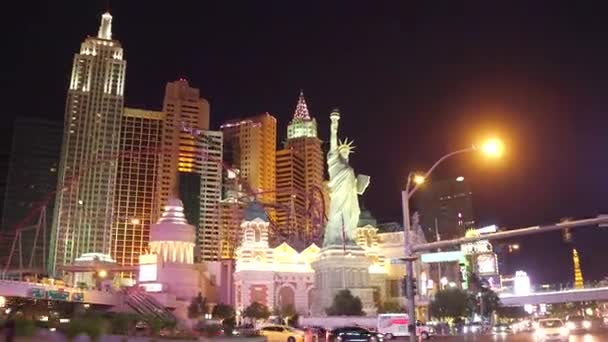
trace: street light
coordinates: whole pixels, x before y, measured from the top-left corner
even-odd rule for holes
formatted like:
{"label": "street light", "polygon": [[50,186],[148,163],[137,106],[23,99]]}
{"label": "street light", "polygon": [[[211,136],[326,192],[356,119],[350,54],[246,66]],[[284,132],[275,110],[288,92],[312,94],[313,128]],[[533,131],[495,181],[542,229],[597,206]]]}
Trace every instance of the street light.
{"label": "street light", "polygon": [[425,181],[425,177],[421,175],[417,174],[415,174],[413,179],[414,183],[418,185],[420,185],[424,183]]}
{"label": "street light", "polygon": [[501,157],[502,154],[504,149],[502,142],[498,139],[494,138],[488,140],[482,145],[481,149],[485,155],[490,157],[497,158]]}
{"label": "street light", "polygon": [[[418,189],[429,177],[434,170],[445,160],[456,155],[472,152],[480,151],[488,157],[497,158],[501,156],[503,151],[503,145],[500,140],[493,138],[483,143],[479,149],[476,145],[449,153],[438,159],[424,175],[420,175],[410,172],[407,178],[405,190],[402,193],[402,203],[404,234],[406,276],[406,295],[408,299],[408,311],[410,326],[416,321],[415,316],[415,300],[413,290],[413,258],[410,240],[411,226],[409,206],[409,200]],[[410,332],[410,342],[416,342],[415,326]],[[413,181],[414,187],[410,189]]]}

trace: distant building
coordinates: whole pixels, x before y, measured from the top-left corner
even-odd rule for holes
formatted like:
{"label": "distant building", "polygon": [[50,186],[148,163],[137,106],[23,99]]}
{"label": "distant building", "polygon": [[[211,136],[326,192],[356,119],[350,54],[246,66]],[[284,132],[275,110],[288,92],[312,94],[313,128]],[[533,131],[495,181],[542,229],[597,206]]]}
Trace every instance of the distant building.
{"label": "distant building", "polygon": [[198,135],[199,146],[203,151],[203,158],[201,170],[199,204],[199,226],[197,232],[197,246],[199,250],[195,254],[196,260],[211,261],[218,260],[217,246],[220,244],[220,221],[218,215],[219,207],[222,196],[222,182],[223,172],[222,168],[223,150],[223,134],[219,131],[203,131]]}
{"label": "distant building", "polygon": [[324,208],[324,186],[323,182],[324,168],[324,159],[321,147],[321,141],[317,135],[317,121],[310,116],[303,92],[301,92],[292,120],[287,127],[287,139],[284,149],[277,151],[277,172],[276,201],[280,208],[277,212],[276,225],[281,239],[301,240],[307,245],[314,241],[319,243],[322,233],[321,220]]}
{"label": "distant building", "polygon": [[[52,220],[54,201],[51,200],[57,185],[57,180],[63,131],[63,124],[59,122],[32,118],[19,117],[14,121],[12,143],[5,189],[2,219],[0,232],[4,235],[13,233],[20,223],[28,226],[36,223],[39,214],[32,215],[27,222],[23,221],[35,210],[46,201],[46,232],[48,241]],[[33,247],[33,238],[34,230],[23,243],[22,255],[28,260]],[[37,242],[36,265],[46,267],[40,264],[42,254],[42,238]],[[10,250],[9,240],[1,244],[0,254],[7,256]],[[43,248],[48,252],[48,245]]]}
{"label": "distant building", "polygon": [[[271,221],[276,223],[276,212],[273,208],[276,204],[276,119],[268,113],[258,115],[246,118],[228,121],[221,126],[224,142],[224,160],[231,169],[226,171],[225,177],[224,198],[220,206],[220,224],[221,248],[220,255],[232,258],[236,247],[235,243],[240,237],[239,230],[242,211],[238,202],[255,197],[266,206]],[[228,217],[235,214],[235,217]]]}
{"label": "distant building", "polygon": [[162,129],[165,113],[156,111],[132,108],[125,108],[122,120],[122,127],[120,144],[122,153],[118,160],[114,214],[114,220],[112,230],[112,251],[111,255],[116,262],[123,266],[137,266],[139,262],[139,256],[144,253],[148,246],[150,227],[156,220],[156,203],[158,191],[157,177],[160,164],[160,154]]}
{"label": "distant building", "polygon": [[472,192],[467,182],[461,178],[450,180],[434,180],[425,184],[417,193],[415,197],[415,205],[420,215],[420,223],[426,238],[429,242],[440,240],[459,238],[464,236],[467,229],[474,227],[475,223],[473,213],[472,196]]}
{"label": "distant building", "polygon": [[[240,229],[242,236],[236,252],[234,275],[235,309],[241,311],[254,302],[262,303],[272,310],[279,310],[291,305],[299,315],[306,316],[313,314],[313,302],[320,294],[314,290],[319,281],[328,281],[329,276],[325,274],[316,274],[312,266],[319,257],[321,250],[314,242],[299,251],[287,242],[274,247],[269,244],[269,232],[270,224],[263,206],[253,201],[245,207]],[[383,302],[394,301],[405,307],[406,300],[402,290],[402,285],[405,272],[404,264],[390,261],[404,258],[403,228],[399,229],[397,223],[385,225],[393,230],[382,232],[370,224],[357,229],[357,244],[363,251],[369,264],[366,273],[353,272],[352,265],[336,265],[336,273],[351,279],[368,279],[378,299]],[[416,299],[418,317],[426,317],[426,307],[429,302],[427,297],[421,293]],[[413,236],[416,243],[424,242],[424,236],[417,230]],[[419,274],[428,273],[426,266],[418,264],[415,268]],[[371,214],[362,220],[372,224]],[[422,280],[417,287],[421,288]]]}
{"label": "distant building", "polygon": [[123,50],[119,41],[112,39],[112,16],[106,12],[101,16],[101,22],[97,36],[88,36],[81,45],[79,53],[74,56],[66,103],[61,159],[58,172],[58,181],[50,249],[49,266],[50,273],[55,273],[58,267],[71,263],[80,256],[86,253],[100,253],[106,255],[111,253],[113,211],[117,170],[116,159],[119,153],[121,123],[123,112],[124,92],[126,73],[126,62],[123,58]]}
{"label": "distant building", "polygon": [[276,238],[282,242],[296,239],[303,240],[307,239],[306,232],[307,223],[306,206],[307,199],[306,191],[304,162],[294,149],[282,149],[277,152],[276,203],[280,205],[277,209],[276,229],[275,236],[271,236],[271,241]]}
{"label": "distant building", "polygon": [[187,220],[196,226],[196,246],[194,256],[196,261],[207,260],[216,260],[219,230],[219,223],[217,215],[218,207],[222,192],[222,151],[223,137],[222,132],[209,130],[209,102],[201,97],[199,89],[191,87],[185,79],[167,83],[163,107],[166,117],[163,125],[162,160],[160,171],[157,207],[159,211],[170,196],[177,196],[182,199]]}
{"label": "distant building", "polygon": [[240,170],[239,178],[250,188],[245,191],[255,193],[261,202],[274,204],[276,197],[275,193],[276,179],[275,169],[276,165],[276,119],[268,113],[242,119],[228,121],[220,127],[224,135],[224,144],[232,150],[227,152],[233,161],[231,166]]}
{"label": "distant building", "polygon": [[189,224],[185,217],[181,200],[171,197],[166,205],[163,214],[156,223],[151,226],[148,253],[140,255],[140,261],[138,279],[138,286],[143,287],[147,293],[165,308],[173,308],[172,312],[179,321],[184,322],[188,320],[188,307],[192,301],[199,293],[208,300],[210,304],[217,303],[217,295],[219,291],[215,288],[216,282],[212,281],[210,273],[205,264],[195,263],[194,258],[195,238],[196,230],[194,226]]}
{"label": "distant building", "polygon": [[[167,83],[163,103],[163,111],[166,115],[162,129],[162,158],[158,181],[160,190],[156,204],[159,216],[162,211],[164,205],[171,196],[177,196],[179,191],[180,173],[189,173],[200,174],[203,162],[203,154],[196,137],[198,131],[209,130],[209,104],[206,99],[201,98],[199,89],[190,87],[188,81],[184,79],[176,81]],[[189,201],[183,198],[186,212],[198,209],[198,199]],[[187,183],[188,176],[184,176]],[[197,221],[189,221],[196,224]]]}

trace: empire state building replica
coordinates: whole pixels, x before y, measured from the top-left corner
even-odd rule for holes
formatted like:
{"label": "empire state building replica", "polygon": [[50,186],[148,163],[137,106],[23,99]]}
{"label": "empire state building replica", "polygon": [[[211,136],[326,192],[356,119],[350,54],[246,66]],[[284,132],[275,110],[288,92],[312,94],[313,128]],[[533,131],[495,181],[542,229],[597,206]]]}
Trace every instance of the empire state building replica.
{"label": "empire state building replica", "polygon": [[101,23],[96,37],[87,37],[81,45],[79,53],[75,53],[66,102],[63,138],[52,232],[48,267],[51,274],[55,274],[60,266],[69,264],[84,254],[91,255],[109,255],[111,250],[111,231],[119,146],[121,116],[123,111],[126,62],[123,58],[123,50],[119,41],[112,39],[112,16],[106,12],[101,17]]}

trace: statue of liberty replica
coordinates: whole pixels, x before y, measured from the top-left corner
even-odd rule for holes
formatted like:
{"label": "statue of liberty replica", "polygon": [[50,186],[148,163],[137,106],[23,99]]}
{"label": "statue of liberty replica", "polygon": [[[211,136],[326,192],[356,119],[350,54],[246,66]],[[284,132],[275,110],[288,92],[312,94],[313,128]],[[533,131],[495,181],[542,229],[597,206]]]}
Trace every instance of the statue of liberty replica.
{"label": "statue of liberty replica", "polygon": [[330,148],[327,157],[329,179],[330,201],[330,208],[324,236],[323,247],[338,246],[356,246],[356,230],[360,214],[358,195],[363,194],[370,181],[370,177],[363,175],[355,176],[355,172],[349,164],[349,156],[354,150],[353,142],[346,139],[342,141],[338,141],[338,126],[340,115],[338,111],[334,110],[330,115],[331,124],[330,139]]}
{"label": "statue of liberty replica", "polygon": [[[327,158],[329,181],[330,208],[323,241],[323,247],[318,259],[312,264],[315,274],[315,286],[312,305],[312,315],[325,315],[325,309],[330,306],[337,292],[343,289],[349,289],[353,295],[357,296],[361,299],[364,311],[368,314],[375,314],[376,310],[373,299],[373,289],[369,271],[370,262],[363,249],[356,244],[357,226],[360,214],[358,196],[363,194],[370,182],[370,176],[356,175],[349,163],[349,157],[354,149],[353,142],[346,139],[342,141],[338,140],[338,126],[340,118],[340,114],[336,108],[330,115],[331,124],[330,139],[330,146]],[[377,279],[379,283],[385,279]]]}

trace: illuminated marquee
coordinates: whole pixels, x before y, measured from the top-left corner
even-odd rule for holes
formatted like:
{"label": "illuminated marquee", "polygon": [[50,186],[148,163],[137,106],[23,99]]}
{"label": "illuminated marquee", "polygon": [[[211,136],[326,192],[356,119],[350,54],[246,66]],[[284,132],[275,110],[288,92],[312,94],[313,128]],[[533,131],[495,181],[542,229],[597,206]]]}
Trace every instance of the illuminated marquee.
{"label": "illuminated marquee", "polygon": [[494,251],[490,242],[486,240],[481,240],[483,241],[478,241],[474,243],[462,244],[461,246],[461,250],[463,254],[468,255],[491,253]]}
{"label": "illuminated marquee", "polygon": [[482,254],[477,256],[477,270],[479,274],[498,274],[496,259],[496,255],[492,253],[488,254]]}

